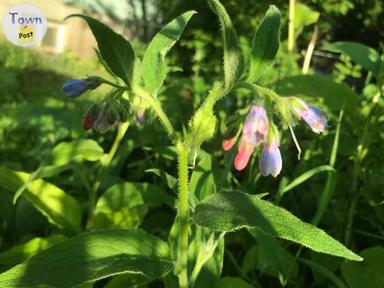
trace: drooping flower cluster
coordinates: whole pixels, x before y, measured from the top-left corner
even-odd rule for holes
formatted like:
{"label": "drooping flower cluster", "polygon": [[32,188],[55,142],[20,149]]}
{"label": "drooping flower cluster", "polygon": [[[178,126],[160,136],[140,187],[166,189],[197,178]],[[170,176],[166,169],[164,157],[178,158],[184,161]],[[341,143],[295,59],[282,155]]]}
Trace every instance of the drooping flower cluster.
{"label": "drooping flower cluster", "polygon": [[[275,177],[279,174],[282,168],[282,159],[279,147],[279,134],[275,125],[270,122],[266,109],[262,106],[253,104],[244,122],[241,138],[237,154],[234,161],[235,168],[240,171],[246,167],[254,150],[261,144],[264,146],[259,160],[259,167],[260,171],[263,176],[271,175]],[[296,117],[305,121],[315,133],[322,133],[327,127],[327,119],[324,113],[319,109],[309,105],[300,99],[291,97],[295,103],[291,108]],[[236,140],[236,136],[223,141],[223,149],[227,151],[232,148]]]}
{"label": "drooping flower cluster", "polygon": [[[106,96],[104,100],[100,103],[93,104],[86,113],[83,122],[83,127],[86,131],[94,127],[99,133],[104,133],[119,122],[126,122],[128,118],[128,113],[130,106],[130,102],[122,97],[120,92],[113,91],[108,95]],[[100,86],[103,82],[101,78],[97,77],[90,77],[80,80],[73,79],[67,81],[63,84],[62,91],[71,99],[78,97],[88,91],[93,90]]]}

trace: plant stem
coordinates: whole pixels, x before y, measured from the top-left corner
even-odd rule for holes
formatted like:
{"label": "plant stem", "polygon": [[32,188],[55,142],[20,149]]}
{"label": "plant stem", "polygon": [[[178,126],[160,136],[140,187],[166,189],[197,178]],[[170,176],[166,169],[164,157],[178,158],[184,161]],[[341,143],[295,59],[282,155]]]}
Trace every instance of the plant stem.
{"label": "plant stem", "polygon": [[119,146],[129,126],[129,122],[127,122],[120,125],[117,132],[116,136],[110,150],[106,156],[106,157],[101,159],[100,163],[100,167],[96,178],[90,191],[89,202],[88,221],[87,225],[89,228],[92,222],[94,209],[98,191],[103,180],[107,169],[116,153]]}
{"label": "plant stem", "polygon": [[367,152],[368,144],[368,135],[371,129],[371,125],[373,124],[374,120],[372,119],[381,95],[381,89],[373,98],[371,103],[371,107],[368,114],[364,127],[363,134],[359,141],[355,156],[355,164],[353,168],[352,174],[351,187],[350,191],[351,199],[347,212],[347,222],[345,230],[344,239],[344,244],[349,245],[351,237],[352,230],[355,211],[358,201],[360,197],[360,191],[357,187],[358,177],[359,177],[361,165],[366,156]]}
{"label": "plant stem", "polygon": [[293,50],[295,42],[294,31],[294,27],[295,9],[295,4],[296,0],[289,0],[289,14],[288,33],[288,52],[290,52]]}
{"label": "plant stem", "polygon": [[189,284],[188,283],[188,241],[189,219],[189,207],[188,202],[189,194],[188,163],[189,147],[183,143],[177,143],[178,157],[178,165],[179,187],[179,199],[178,216],[179,224],[178,247],[178,252],[177,267],[179,280],[179,284],[180,288],[187,288]]}
{"label": "plant stem", "polygon": [[141,97],[150,104],[150,105],[158,117],[161,123],[165,129],[168,135],[171,139],[173,143],[177,143],[177,140],[173,126],[169,120],[169,119],[163,110],[161,104],[158,99],[153,97],[143,89],[141,87],[135,86],[133,90],[137,95]]}

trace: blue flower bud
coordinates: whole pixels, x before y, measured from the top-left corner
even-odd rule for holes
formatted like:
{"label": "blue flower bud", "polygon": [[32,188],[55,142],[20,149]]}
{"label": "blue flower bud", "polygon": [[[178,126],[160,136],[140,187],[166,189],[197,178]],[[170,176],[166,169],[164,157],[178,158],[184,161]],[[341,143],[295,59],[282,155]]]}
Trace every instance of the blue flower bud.
{"label": "blue flower bud", "polygon": [[62,87],[62,91],[70,98],[72,99],[77,97],[89,90],[92,90],[96,88],[102,83],[98,77],[91,77],[81,80],[72,79],[65,82]]}
{"label": "blue flower bud", "polygon": [[271,142],[272,143],[265,142],[261,156],[259,160],[259,167],[260,171],[263,176],[266,176],[270,174],[274,177],[275,177],[281,172],[282,166],[282,160],[280,151],[275,137],[274,136]]}

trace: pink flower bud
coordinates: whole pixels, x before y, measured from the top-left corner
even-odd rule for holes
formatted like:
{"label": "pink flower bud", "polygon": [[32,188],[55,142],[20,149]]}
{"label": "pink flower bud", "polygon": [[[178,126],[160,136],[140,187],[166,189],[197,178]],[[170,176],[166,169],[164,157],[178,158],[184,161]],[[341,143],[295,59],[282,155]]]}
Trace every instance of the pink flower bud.
{"label": "pink flower bud", "polygon": [[235,158],[234,165],[235,163],[235,168],[239,171],[243,170],[247,165],[249,161],[250,157],[254,150],[255,146],[246,142],[243,141],[240,146],[237,154]]}
{"label": "pink flower bud", "polygon": [[224,140],[223,139],[222,146],[223,150],[227,151],[231,149],[235,143],[236,137],[232,138],[231,138]]}

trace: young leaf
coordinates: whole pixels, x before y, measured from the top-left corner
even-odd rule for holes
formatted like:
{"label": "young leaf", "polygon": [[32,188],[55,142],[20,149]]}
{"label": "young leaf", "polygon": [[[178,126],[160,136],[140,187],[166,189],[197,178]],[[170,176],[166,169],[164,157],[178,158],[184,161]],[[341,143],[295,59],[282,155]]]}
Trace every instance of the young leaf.
{"label": "young leaf", "polygon": [[347,56],[351,58],[351,60],[377,75],[379,73],[380,63],[380,56],[378,52],[372,48],[359,43],[351,42],[344,42],[340,42],[330,43],[322,47],[322,49],[334,52],[342,53]]}
{"label": "young leaf", "polygon": [[[74,231],[80,231],[81,221],[81,209],[76,199],[66,193],[58,187],[52,184],[46,182],[40,179],[29,182],[23,195],[31,204],[45,216],[46,216],[49,222],[61,228],[68,229]],[[27,181],[30,176],[30,174],[23,172],[19,172],[8,169],[4,167],[0,167],[0,187],[12,192],[16,191],[21,186]]]}
{"label": "young leaf", "polygon": [[23,263],[14,267],[0,275],[0,287],[39,287],[43,286],[58,287],[71,287],[105,278],[115,275],[131,273],[140,274],[148,278],[154,279],[165,275],[173,268],[173,264],[169,259],[169,249],[167,244],[161,240],[137,229],[127,230],[105,230],[86,233],[60,243],[34,256]]}
{"label": "young leaf", "polygon": [[208,0],[208,3],[215,14],[218,16],[222,32],[224,48],[224,80],[225,88],[227,89],[231,88],[234,84],[236,80],[240,78],[243,72],[243,61],[242,54],[239,43],[238,39],[237,34],[229,16],[223,5],[217,0]]}
{"label": "young leaf", "polygon": [[227,192],[223,193],[217,193],[207,197],[197,205],[192,218],[196,224],[212,229],[222,231],[233,231],[242,228],[257,228],[267,234],[296,242],[305,246],[315,251],[354,260],[361,261],[362,258],[346,248],[339,242],[318,228],[302,221],[284,209],[274,205],[267,201],[261,200],[259,197],[239,192]]}
{"label": "young leaf", "polygon": [[130,43],[121,35],[115,32],[106,25],[93,18],[83,15],[74,14],[67,17],[66,19],[73,17],[79,17],[86,21],[96,39],[101,56],[116,76],[120,77],[129,87],[132,83],[133,72],[135,57],[135,53]]}
{"label": "young leaf", "polygon": [[160,30],[154,37],[147,48],[143,57],[142,70],[145,85],[148,91],[152,94],[156,94],[166,77],[167,71],[167,66],[164,57],[177,41],[191,17],[197,12],[193,11],[188,11],[173,20]]}
{"label": "young leaf", "polygon": [[255,34],[253,41],[251,57],[251,62],[249,74],[248,79],[251,82],[255,82],[271,65],[278,51],[279,47],[280,14],[279,10],[273,5],[271,5],[268,10]]}

